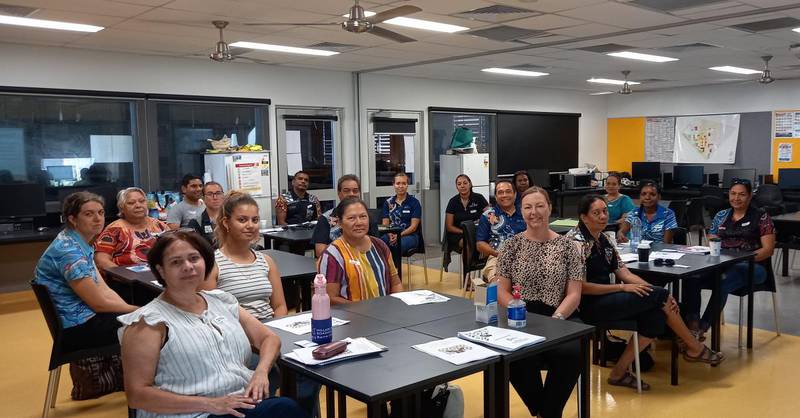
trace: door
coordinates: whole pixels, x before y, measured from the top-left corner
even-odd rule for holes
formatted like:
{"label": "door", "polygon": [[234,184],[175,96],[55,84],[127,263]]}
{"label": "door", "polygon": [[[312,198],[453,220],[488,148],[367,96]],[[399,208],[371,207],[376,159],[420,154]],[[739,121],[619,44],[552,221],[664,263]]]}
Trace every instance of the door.
{"label": "door", "polygon": [[341,174],[341,109],[334,108],[276,107],[278,178],[278,194],[291,188],[291,178],[299,169],[309,173],[310,179],[308,192],[317,196],[321,203],[323,212],[336,204],[336,180]]}
{"label": "door", "polygon": [[408,192],[416,197],[424,204],[422,195],[424,174],[422,161],[425,161],[421,153],[423,148],[420,134],[423,128],[423,112],[393,111],[380,111],[370,110],[368,114],[368,159],[370,192],[369,197],[369,206],[375,208],[381,208],[385,200],[394,195],[393,180],[395,173],[404,172],[409,176],[409,187]]}

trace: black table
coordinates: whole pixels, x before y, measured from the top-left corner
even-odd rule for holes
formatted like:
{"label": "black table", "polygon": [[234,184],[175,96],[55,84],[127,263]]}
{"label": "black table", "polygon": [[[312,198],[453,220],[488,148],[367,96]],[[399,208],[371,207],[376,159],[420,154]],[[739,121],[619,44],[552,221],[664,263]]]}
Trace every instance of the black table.
{"label": "black table", "polygon": [[[540,343],[511,352],[493,349],[502,353],[501,361],[495,365],[495,382],[496,398],[495,413],[497,418],[509,418],[509,389],[510,367],[512,362],[547,351],[557,345],[579,339],[581,346],[581,376],[578,389],[579,405],[579,417],[584,418],[590,417],[589,393],[590,368],[589,363],[589,340],[594,331],[595,327],[577,322],[560,320],[545,316],[527,313],[527,327],[518,330],[528,333],[543,336],[547,339]],[[455,336],[460,331],[467,331],[483,327],[488,324],[476,322],[474,312],[452,316],[410,327],[410,330],[434,336],[440,339]],[[504,308],[499,308],[498,317],[498,324],[492,324],[502,328],[507,328],[507,315]]]}
{"label": "black table", "polygon": [[61,227],[53,227],[41,232],[37,230],[23,230],[0,233],[0,245],[7,244],[25,243],[32,242],[46,242],[53,241],[58,234],[63,228]]}
{"label": "black table", "polygon": [[[263,252],[274,260],[280,271],[282,281],[287,281],[299,287],[303,311],[311,309],[311,288],[313,280],[317,273],[315,261],[311,258],[276,250],[266,250]],[[125,267],[114,267],[106,271],[108,278],[126,286],[130,296],[128,300],[132,303],[141,305],[161,293],[162,287],[153,283],[155,277],[151,271],[137,272],[132,271]]]}
{"label": "black table", "polygon": [[390,296],[368,300],[350,304],[338,305],[337,309],[344,310],[380,320],[395,325],[399,328],[413,326],[447,317],[466,313],[470,313],[474,316],[474,302],[468,299],[447,295],[451,299],[445,303],[437,303],[409,306],[400,300]]}
{"label": "black table", "polygon": [[[772,220],[779,235],[790,238],[796,236],[800,236],[800,212],[792,212],[772,217]],[[789,276],[789,246],[784,245],[781,246],[782,256],[782,276]]]}
{"label": "black table", "polygon": [[312,240],[313,234],[313,228],[301,227],[289,227],[279,231],[262,232],[266,249],[274,248],[273,242],[277,245],[285,242],[290,248],[298,248],[308,246]]}

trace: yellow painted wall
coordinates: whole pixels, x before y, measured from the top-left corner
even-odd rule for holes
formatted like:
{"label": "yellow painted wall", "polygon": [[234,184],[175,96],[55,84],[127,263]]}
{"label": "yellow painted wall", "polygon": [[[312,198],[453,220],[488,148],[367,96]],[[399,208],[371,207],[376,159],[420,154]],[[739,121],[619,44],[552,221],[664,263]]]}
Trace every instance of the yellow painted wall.
{"label": "yellow painted wall", "polygon": [[637,118],[616,118],[608,119],[607,136],[607,166],[609,171],[622,171],[631,172],[632,162],[639,161],[645,161],[645,118],[641,117]]}
{"label": "yellow painted wall", "polygon": [[[772,163],[774,179],[777,183],[778,177],[779,169],[784,168],[800,168],[800,138],[774,138],[772,146]],[[780,143],[789,143],[793,144],[792,153],[792,162],[778,162],[778,148]]]}

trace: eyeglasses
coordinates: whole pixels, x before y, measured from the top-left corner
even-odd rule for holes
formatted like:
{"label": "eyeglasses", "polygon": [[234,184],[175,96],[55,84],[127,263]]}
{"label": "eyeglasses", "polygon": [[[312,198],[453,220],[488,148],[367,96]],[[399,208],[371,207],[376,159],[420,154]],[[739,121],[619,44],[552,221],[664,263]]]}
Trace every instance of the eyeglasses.
{"label": "eyeglasses", "polygon": [[224,192],[220,192],[222,191],[219,192],[205,193],[206,198],[207,197],[211,197],[218,198],[224,196]]}
{"label": "eyeglasses", "polygon": [[662,266],[662,265],[666,266],[671,267],[675,265],[675,260],[673,259],[667,259],[657,258],[653,260],[654,265],[658,266]]}

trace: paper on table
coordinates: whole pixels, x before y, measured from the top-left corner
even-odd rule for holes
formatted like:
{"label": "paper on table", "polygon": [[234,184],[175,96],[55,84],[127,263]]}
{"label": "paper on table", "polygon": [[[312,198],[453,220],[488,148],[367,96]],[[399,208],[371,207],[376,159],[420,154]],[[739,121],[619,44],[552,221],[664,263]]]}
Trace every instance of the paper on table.
{"label": "paper on table", "polygon": [[144,264],[138,264],[140,265],[136,265],[125,267],[129,270],[135,272],[143,272],[150,271],[150,269],[148,265]]}
{"label": "paper on table", "polygon": [[411,346],[413,348],[456,365],[460,365],[493,357],[499,355],[499,353],[482,346],[457,337],[452,337],[444,339],[433,341],[427,343]]}
{"label": "paper on table", "polygon": [[638,261],[638,254],[636,253],[624,253],[620,254],[620,257],[623,262],[623,263],[627,263],[635,261]]}
{"label": "paper on table", "polygon": [[492,326],[488,326],[474,330],[463,332],[459,332],[458,336],[467,340],[507,351],[513,351],[545,340],[545,337],[531,334],[511,329],[501,328]]}
{"label": "paper on table", "polygon": [[578,225],[578,220],[567,218],[565,219],[558,219],[550,223],[551,226],[559,226],[570,227],[574,227]]}
{"label": "paper on table", "polygon": [[448,301],[449,298],[431,291],[429,290],[415,290],[417,291],[412,291],[396,293],[389,295],[401,300],[408,305],[412,306],[431,303],[439,303]]}
{"label": "paper on table", "polygon": [[152,284],[161,288],[163,288],[163,285],[156,280],[151,280],[151,284]]}
{"label": "paper on table", "polygon": [[696,254],[708,254],[711,252],[711,248],[707,246],[692,246],[690,247],[686,247],[679,250],[685,253]]}
{"label": "paper on table", "polygon": [[328,359],[320,360],[314,358],[312,352],[318,347],[308,347],[296,349],[286,355],[286,357],[307,365],[315,366],[328,364],[353,358],[386,351],[386,347],[377,344],[363,337],[357,338],[347,338],[343,340],[350,343],[345,351]]}
{"label": "paper on table", "polygon": [[[302,314],[286,317],[271,321],[266,323],[268,326],[298,335],[307,334],[311,332],[311,313]],[[332,317],[332,324],[334,327],[345,324],[350,322],[350,321]]]}
{"label": "paper on table", "polygon": [[665,259],[669,259],[676,260],[681,258],[685,254],[677,252],[673,252],[655,251],[650,254],[649,260],[652,261],[658,258]]}

